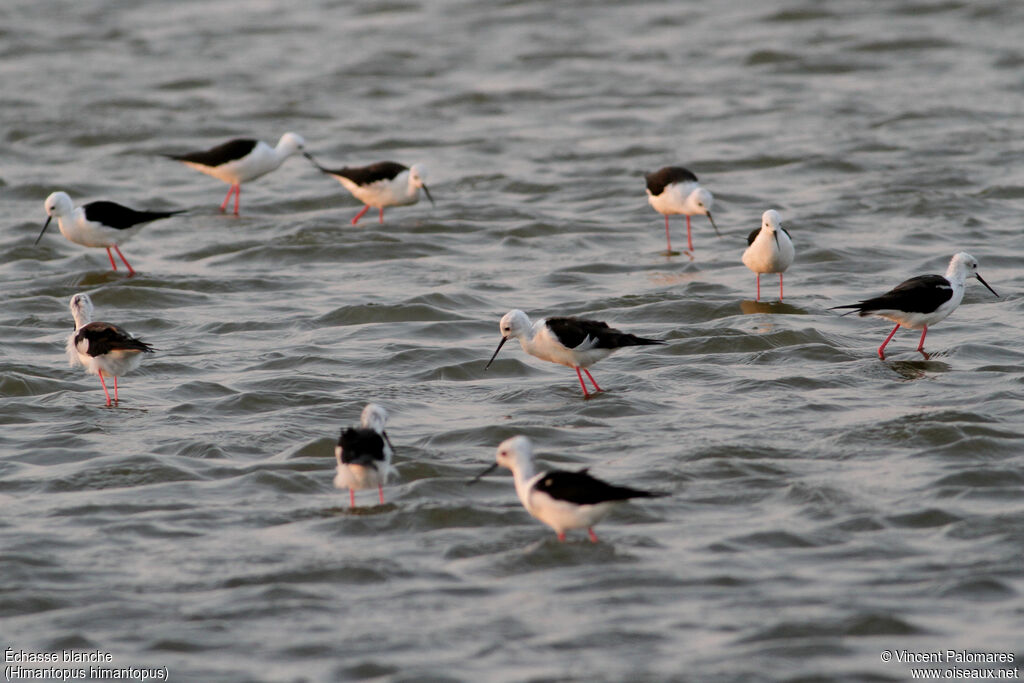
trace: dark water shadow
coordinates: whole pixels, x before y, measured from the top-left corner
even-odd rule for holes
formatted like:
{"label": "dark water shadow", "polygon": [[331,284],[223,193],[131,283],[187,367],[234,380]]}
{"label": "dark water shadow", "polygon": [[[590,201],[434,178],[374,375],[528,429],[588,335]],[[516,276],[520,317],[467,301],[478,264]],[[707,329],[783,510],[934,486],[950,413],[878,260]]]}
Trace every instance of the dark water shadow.
{"label": "dark water shadow", "polygon": [[740,308],[742,313],[746,315],[757,314],[778,314],[807,315],[807,310],[787,304],[781,301],[768,302],[764,301],[745,300],[740,302]]}
{"label": "dark water shadow", "polygon": [[666,262],[671,262],[672,257],[684,255],[692,262],[695,260],[695,253],[685,249],[681,251],[671,250],[672,251],[665,250],[657,252],[657,255],[665,258]]}
{"label": "dark water shadow", "polygon": [[150,409],[146,407],[135,407],[125,406],[122,400],[118,402],[113,402],[109,406],[104,403],[98,405],[97,407],[102,410],[106,410],[122,412],[137,413],[143,414],[148,413]]}
{"label": "dark water shadow", "polygon": [[391,503],[378,504],[370,505],[360,504],[357,493],[356,507],[343,507],[337,506],[325,509],[325,513],[329,516],[365,516],[378,515],[397,511],[399,508],[397,504]]}
{"label": "dark water shadow", "polygon": [[[129,280],[135,276],[129,275],[126,269],[121,268],[116,271],[111,269],[90,271],[74,276],[74,281],[70,284],[77,287],[96,287],[117,282]],[[138,270],[135,275],[139,275]]]}
{"label": "dark water shadow", "polygon": [[929,360],[909,360],[905,361],[883,361],[888,367],[903,378],[909,380],[923,379],[930,373],[950,372],[953,367],[949,364],[941,361]]}

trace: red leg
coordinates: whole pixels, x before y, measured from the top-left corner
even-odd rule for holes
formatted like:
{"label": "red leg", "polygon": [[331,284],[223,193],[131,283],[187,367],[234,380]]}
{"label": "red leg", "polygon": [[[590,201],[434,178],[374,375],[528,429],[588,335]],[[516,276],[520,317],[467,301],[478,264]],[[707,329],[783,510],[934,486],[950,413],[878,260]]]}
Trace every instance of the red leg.
{"label": "red leg", "polygon": [[900,324],[897,324],[878,349],[878,354],[880,358],[884,360],[884,349],[885,347],[893,337],[898,329],[900,328]]}
{"label": "red leg", "polygon": [[225,198],[220,207],[220,211],[222,212],[226,211],[226,208],[234,191],[235,191],[236,185],[232,184],[229,188],[229,190]]}
{"label": "red leg", "polygon": [[234,215],[237,216],[239,215],[239,209],[240,195],[241,189],[239,184],[235,184],[235,189]]}
{"label": "red leg", "polygon": [[557,536],[559,541],[564,542],[565,540],[565,533],[563,532],[557,532]]}
{"label": "red leg", "polygon": [[593,543],[597,543],[598,539],[592,528],[588,528],[588,532],[590,539]]}
{"label": "red leg", "polygon": [[126,259],[120,249],[118,245],[114,245],[114,248],[128,269],[129,273],[129,276],[134,276],[135,272],[131,265]]}
{"label": "red leg", "polygon": [[667,244],[667,254],[672,252],[670,236],[669,223],[669,219],[668,215],[665,215],[665,228]]}
{"label": "red leg", "polygon": [[691,231],[691,220],[689,215],[687,215],[686,218],[687,234],[688,248],[691,253],[694,249],[692,242]]}
{"label": "red leg", "polygon": [[119,403],[118,393],[118,389],[117,376],[114,376],[114,388],[115,390],[114,403],[117,404]]}
{"label": "red leg", "polygon": [[927,333],[928,329],[927,325],[925,325],[921,336],[919,345],[917,350],[923,353],[923,348],[925,337]]}
{"label": "red leg", "polygon": [[106,397],[106,406],[109,407],[111,406],[111,401],[103,376],[102,371],[98,374]]}
{"label": "red leg", "polygon": [[109,247],[107,247],[106,250],[112,266],[113,270],[116,271],[117,269],[116,263],[113,257],[113,255]]}
{"label": "red leg", "polygon": [[383,493],[382,485],[379,484],[378,487],[379,497],[379,501],[382,505],[385,503]]}
{"label": "red leg", "polygon": [[379,208],[379,224],[383,224],[384,222],[384,210],[383,212],[384,207],[382,206],[380,207]]}
{"label": "red leg", "polygon": [[760,292],[759,281],[760,273],[756,273],[756,284],[757,288],[756,301],[759,301],[760,297]]}
{"label": "red leg", "polygon": [[576,366],[576,370],[585,398],[589,398],[589,394],[585,385],[582,377],[580,368]]}
{"label": "red leg", "polygon": [[588,369],[583,369],[583,371],[587,376],[589,378],[595,389],[597,392],[603,391],[598,385],[594,379]]}
{"label": "red leg", "polygon": [[783,298],[783,273],[780,272],[779,275],[780,298],[781,302]]}
{"label": "red leg", "polygon": [[350,489],[350,509],[355,507],[355,498],[354,489]]}
{"label": "red leg", "polygon": [[352,225],[356,225],[360,219],[370,208],[368,205],[366,205],[352,218],[351,223]]}

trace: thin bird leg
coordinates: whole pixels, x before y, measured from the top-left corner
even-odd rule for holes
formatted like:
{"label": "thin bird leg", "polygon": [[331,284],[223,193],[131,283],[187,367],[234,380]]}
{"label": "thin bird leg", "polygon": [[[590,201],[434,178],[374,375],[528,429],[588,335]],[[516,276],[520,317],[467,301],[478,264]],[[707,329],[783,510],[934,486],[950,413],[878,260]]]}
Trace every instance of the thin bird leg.
{"label": "thin bird leg", "polygon": [[691,220],[689,215],[686,215],[687,236],[688,246],[689,251],[694,251],[691,234]]}
{"label": "thin bird leg", "polygon": [[669,225],[669,216],[665,214],[665,226],[667,245],[667,253],[671,254],[672,250],[671,245]]}
{"label": "thin bird leg", "polygon": [[379,224],[383,224],[384,222],[384,208],[382,205],[379,209]]}
{"label": "thin bird leg", "polygon": [[779,277],[780,283],[779,281],[780,293],[780,301],[782,301],[783,297],[783,273],[779,272]]}
{"label": "thin bird leg", "polygon": [[134,276],[135,272],[131,265],[126,259],[120,249],[118,245],[114,245],[114,249],[115,249],[127,268],[129,272],[129,276]]}
{"label": "thin bird leg", "polygon": [[111,406],[111,400],[104,380],[102,370],[98,373],[106,398],[106,406],[109,407]]}
{"label": "thin bird leg", "polygon": [[241,189],[239,184],[235,184],[235,189],[234,215],[237,216],[239,215],[239,207],[240,195]]}
{"label": "thin bird leg", "polygon": [[354,508],[355,506],[355,498],[354,489],[350,489],[350,509]]}
{"label": "thin bird leg", "polygon": [[117,404],[119,403],[118,392],[118,388],[117,377],[115,374],[114,379],[114,388],[115,390],[114,403]]}
{"label": "thin bird leg", "polygon": [[756,297],[756,301],[760,301],[760,290],[759,281],[760,273],[756,273],[757,292]]}
{"label": "thin bird leg", "polygon": [[117,269],[116,263],[113,257],[113,255],[109,247],[107,247],[106,250],[112,266],[113,270],[116,271]]}
{"label": "thin bird leg", "polygon": [[923,353],[924,351],[923,349],[925,337],[927,333],[928,329],[927,325],[925,325],[921,336],[919,345],[917,350]]}
{"label": "thin bird leg", "polygon": [[576,370],[585,398],[589,398],[589,392],[588,392],[583,380],[580,368],[576,366]]}
{"label": "thin bird leg", "polygon": [[587,376],[590,380],[594,387],[596,391],[603,391],[598,385],[588,370],[584,368],[583,371]]}
{"label": "thin bird leg", "polygon": [[365,205],[351,220],[351,224],[356,225],[361,217],[370,209],[370,205]]}
{"label": "thin bird leg", "polygon": [[560,542],[564,542],[565,540],[565,533],[563,532],[557,532],[557,537]]}
{"label": "thin bird leg", "polygon": [[591,527],[588,527],[588,532],[590,539],[593,543],[597,543],[598,539],[596,535]]}
{"label": "thin bird leg", "polygon": [[884,360],[884,349],[885,347],[893,337],[901,325],[897,324],[878,349],[878,354],[880,358]]}
{"label": "thin bird leg", "polygon": [[380,504],[384,505],[384,499],[382,486],[380,483],[378,486],[379,500]]}
{"label": "thin bird leg", "polygon": [[226,211],[226,208],[229,202],[231,197],[235,190],[236,186],[237,185],[233,184],[229,188],[229,190],[223,202],[220,207],[220,211],[222,212]]}

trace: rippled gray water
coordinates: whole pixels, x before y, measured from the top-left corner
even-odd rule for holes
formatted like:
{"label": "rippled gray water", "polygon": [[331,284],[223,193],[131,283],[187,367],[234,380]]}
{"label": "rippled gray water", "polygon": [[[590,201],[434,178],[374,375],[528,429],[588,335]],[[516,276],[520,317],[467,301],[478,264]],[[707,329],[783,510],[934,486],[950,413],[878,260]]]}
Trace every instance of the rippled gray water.
{"label": "rippled gray water", "polygon": [[[454,680],[907,681],[910,665],[880,660],[882,650],[1024,652],[1024,471],[1021,262],[1024,5],[1000,0],[888,2],[432,2],[7,2],[0,10],[0,207],[3,211],[0,302],[0,642],[18,651],[104,650],[121,666],[166,667],[174,681]],[[241,219],[216,212],[226,186],[159,157],[247,134],[274,141],[287,129],[300,133],[323,163],[426,162],[437,207],[422,203],[348,225],[358,203],[299,157],[243,189]],[[599,545],[578,534],[564,544],[520,508],[507,472],[468,489],[463,482],[491,462],[497,442],[518,432],[531,436],[545,465],[592,468],[599,478],[672,493],[668,498],[623,505],[598,528]],[[669,340],[666,348],[626,349],[592,371],[607,392],[584,402],[572,370],[538,361],[511,344],[485,374],[502,313],[596,316],[628,331]],[[941,271],[957,250],[972,252],[999,300],[972,281],[962,307],[928,334],[929,361],[915,352],[917,333],[898,333],[883,363],[874,355],[889,323],[834,315],[828,307],[878,293],[913,274]],[[191,208],[187,215],[152,224],[123,248],[139,274],[110,273],[104,253],[68,243],[55,230],[34,247],[47,194],[62,188],[78,202],[104,198],[143,208]],[[106,410],[97,379],[67,366],[62,345],[72,326],[66,302],[78,290],[92,294],[99,318],[122,324],[160,350],[121,384],[122,407]],[[370,399],[389,407],[399,476],[382,507],[365,491],[355,513],[332,484],[334,439]],[[670,164],[688,165],[716,195],[720,240],[702,218],[694,219],[695,258],[663,256],[663,220],[646,205],[642,173]],[[746,235],[773,206],[797,243],[784,303],[753,303],[754,277],[739,261]]]}

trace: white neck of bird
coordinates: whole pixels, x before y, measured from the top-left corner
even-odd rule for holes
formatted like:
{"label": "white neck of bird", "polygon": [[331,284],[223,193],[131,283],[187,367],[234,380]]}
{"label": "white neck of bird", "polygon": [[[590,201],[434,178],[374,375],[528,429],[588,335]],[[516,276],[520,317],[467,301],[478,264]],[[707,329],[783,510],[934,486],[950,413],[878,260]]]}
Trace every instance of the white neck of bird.
{"label": "white neck of bird", "polygon": [[80,329],[91,322],[90,317],[86,312],[77,309],[73,311],[73,316],[75,321],[75,325],[76,331]]}
{"label": "white neck of bird", "polygon": [[528,482],[535,477],[537,473],[535,462],[530,458],[518,458],[513,473],[516,490],[520,498],[525,504],[527,491]]}

